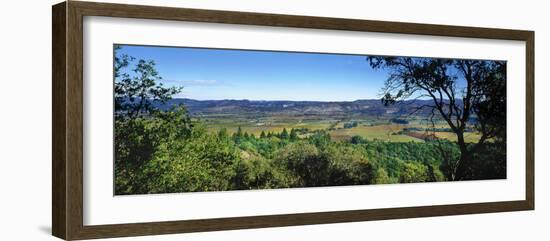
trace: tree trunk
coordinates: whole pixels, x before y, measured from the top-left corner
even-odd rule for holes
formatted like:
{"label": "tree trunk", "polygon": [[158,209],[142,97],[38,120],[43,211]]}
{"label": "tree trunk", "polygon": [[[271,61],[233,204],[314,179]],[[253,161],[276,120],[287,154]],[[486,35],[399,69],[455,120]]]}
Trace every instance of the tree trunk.
{"label": "tree trunk", "polygon": [[458,181],[468,179],[471,175],[470,170],[471,154],[469,150],[465,147],[464,146],[464,150],[461,146],[461,153],[460,157],[459,162],[456,167],[455,177],[455,181]]}
{"label": "tree trunk", "polygon": [[462,132],[457,132],[457,142],[459,146],[460,150],[460,157],[458,162],[455,168],[453,177],[453,181],[457,181],[464,180],[468,175],[468,168],[470,160],[471,153],[469,151],[464,139],[464,133]]}

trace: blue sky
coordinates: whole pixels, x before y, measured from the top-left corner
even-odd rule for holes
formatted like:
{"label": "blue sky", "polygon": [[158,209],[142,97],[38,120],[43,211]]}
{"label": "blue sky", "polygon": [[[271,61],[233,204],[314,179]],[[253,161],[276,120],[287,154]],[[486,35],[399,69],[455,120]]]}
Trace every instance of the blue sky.
{"label": "blue sky", "polygon": [[183,91],[175,98],[189,98],[203,100],[236,99],[263,100],[299,100],[322,101],[351,101],[359,99],[371,99],[380,98],[380,91],[387,76],[385,71],[371,69],[365,56],[354,55],[305,53],[262,51],[210,49],[194,48],[139,46],[132,46],[124,45],[118,52],[128,54],[138,59],[154,60],[165,86],[183,86]]}

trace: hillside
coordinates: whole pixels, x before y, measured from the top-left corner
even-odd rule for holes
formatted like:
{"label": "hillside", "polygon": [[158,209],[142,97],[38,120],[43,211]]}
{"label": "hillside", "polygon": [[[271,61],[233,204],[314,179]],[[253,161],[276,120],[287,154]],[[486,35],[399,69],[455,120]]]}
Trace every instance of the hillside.
{"label": "hillside", "polygon": [[[184,104],[190,113],[195,116],[206,115],[251,115],[295,115],[318,116],[397,116],[410,114],[415,111],[419,106],[432,104],[432,100],[424,100],[408,101],[389,106],[385,106],[381,101],[376,99],[350,101],[332,102],[310,101],[268,101],[246,100],[205,100],[183,99],[172,99],[167,103],[159,107],[165,109],[175,104]],[[429,108],[425,108],[415,113],[418,115],[428,115],[431,111]]]}

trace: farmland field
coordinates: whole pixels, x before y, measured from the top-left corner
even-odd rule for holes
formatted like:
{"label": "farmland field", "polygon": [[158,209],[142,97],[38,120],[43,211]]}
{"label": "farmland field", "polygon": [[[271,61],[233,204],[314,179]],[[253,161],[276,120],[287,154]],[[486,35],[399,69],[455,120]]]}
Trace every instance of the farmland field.
{"label": "farmland field", "polygon": [[[360,136],[368,140],[376,140],[392,142],[424,142],[426,138],[434,138],[454,141],[458,140],[455,133],[448,131],[405,131],[409,128],[428,128],[433,126],[427,122],[420,120],[414,120],[407,124],[398,124],[392,123],[390,119],[383,119],[375,117],[366,117],[362,119],[348,119],[347,121],[334,119],[329,116],[325,117],[310,118],[302,116],[275,116],[256,118],[241,116],[232,116],[228,115],[221,118],[217,116],[214,118],[207,116],[202,116],[200,120],[206,123],[209,131],[214,132],[224,129],[230,134],[236,133],[240,127],[242,132],[259,137],[262,132],[266,133],[279,133],[286,129],[289,131],[293,129],[306,129],[301,135],[303,137],[307,136],[308,132],[313,132],[321,130],[327,131],[333,141],[348,140],[355,136]],[[476,133],[471,132],[465,134],[465,141],[471,143],[475,142],[479,140],[480,135]],[[344,128],[345,123],[351,123],[353,122],[358,123],[356,127]],[[444,123],[438,123],[433,127],[440,128],[445,127]]]}
{"label": "farmland field", "polygon": [[114,195],[313,187],[501,179],[506,179],[506,61],[311,53],[126,45],[114,46]]}
{"label": "farmland field", "polygon": [[253,119],[239,118],[235,117],[234,119],[213,119],[205,118],[201,120],[206,123],[210,131],[216,132],[221,129],[226,129],[231,134],[237,131],[240,126],[242,131],[256,136],[260,135],[262,131],[267,132],[280,132],[285,128],[289,130],[291,129],[306,128],[310,130],[322,130],[327,129],[335,122],[330,120],[305,120],[297,118],[276,118],[278,117],[268,118]]}

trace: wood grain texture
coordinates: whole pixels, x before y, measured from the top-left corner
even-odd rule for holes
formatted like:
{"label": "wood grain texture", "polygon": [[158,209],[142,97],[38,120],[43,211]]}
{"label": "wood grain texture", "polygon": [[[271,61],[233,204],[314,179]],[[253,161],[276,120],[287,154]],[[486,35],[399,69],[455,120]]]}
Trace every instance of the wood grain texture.
{"label": "wood grain texture", "polygon": [[525,40],[526,42],[526,201],[529,205],[531,210],[535,208],[535,170],[534,172],[535,164],[535,111],[535,84],[534,80],[535,66],[534,60],[535,60],[535,32],[530,32]]}
{"label": "wood grain texture", "polygon": [[67,90],[66,94],[67,102],[66,140],[67,174],[67,194],[69,198],[67,200],[67,231],[68,239],[77,239],[81,230],[83,229],[83,126],[83,16],[78,6],[69,1],[67,8],[67,30],[68,34],[67,39]]}
{"label": "wood grain texture", "polygon": [[235,24],[267,26],[309,28],[320,29],[375,32],[441,36],[480,38],[515,40],[525,40],[531,31],[501,29],[425,24],[368,20],[333,18],[326,17],[304,16],[273,14],[244,12],[175,8],[154,6],[134,5],[101,3],[89,2],[71,2],[75,5],[82,9],[83,14],[89,16],[99,16],[169,20]]}
{"label": "wood grain texture", "polygon": [[90,226],[85,226],[78,237],[83,239],[149,235],[181,233],[240,229],[275,227],[301,225],[306,225],[364,221],[396,219],[469,214],[527,210],[529,208],[526,202],[521,201],[505,202],[451,205],[397,208],[364,210],[310,213],[277,215],[211,219],[182,221],[125,224]]}
{"label": "wood grain texture", "polygon": [[66,101],[65,97],[66,89],[66,73],[65,69],[66,63],[66,23],[65,19],[66,3],[60,3],[52,7],[52,234],[57,237],[66,238],[66,169],[65,147],[66,142],[65,138],[66,130],[66,111]]}
{"label": "wood grain texture", "polygon": [[[71,1],[53,6],[52,77],[53,127],[52,167],[52,229],[55,236],[69,240],[192,232],[316,224],[453,215],[528,210],[534,209],[534,33],[530,31],[422,24],[331,18],[220,11],[130,5]],[[211,219],[145,223],[83,226],[83,74],[83,16],[99,16],[236,24],[283,27],[294,27],[333,30],[362,31],[389,33],[494,39],[526,41],[527,124],[526,129],[526,199],[499,202],[432,206],[342,211]]]}

